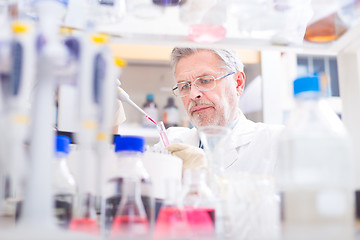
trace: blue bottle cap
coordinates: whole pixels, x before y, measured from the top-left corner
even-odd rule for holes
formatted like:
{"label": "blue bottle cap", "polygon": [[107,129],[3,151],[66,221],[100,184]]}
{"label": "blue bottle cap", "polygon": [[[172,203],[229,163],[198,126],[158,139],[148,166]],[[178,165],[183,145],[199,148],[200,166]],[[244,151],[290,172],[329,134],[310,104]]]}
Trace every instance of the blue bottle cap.
{"label": "blue bottle cap", "polygon": [[150,93],[146,95],[146,100],[153,100],[154,99],[154,95]]}
{"label": "blue bottle cap", "polygon": [[70,138],[68,136],[58,135],[56,137],[56,152],[62,152],[68,154],[69,154],[70,150],[70,145],[69,147],[70,142]]}
{"label": "blue bottle cap", "polygon": [[320,90],[319,80],[318,76],[304,76],[306,77],[301,77],[296,79],[293,84],[294,88],[294,95],[296,95],[302,92],[312,91],[317,92],[321,91]]}
{"label": "blue bottle cap", "polygon": [[117,137],[115,141],[115,152],[122,151],[133,151],[144,152],[144,145],[145,141],[143,137],[135,136],[119,136],[121,137]]}

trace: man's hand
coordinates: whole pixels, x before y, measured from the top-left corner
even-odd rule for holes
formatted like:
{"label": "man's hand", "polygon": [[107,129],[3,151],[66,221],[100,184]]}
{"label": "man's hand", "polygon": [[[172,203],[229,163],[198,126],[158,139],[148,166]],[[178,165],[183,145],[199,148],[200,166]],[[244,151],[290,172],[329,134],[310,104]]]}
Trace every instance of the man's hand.
{"label": "man's hand", "polygon": [[167,150],[171,152],[174,155],[182,159],[183,161],[183,170],[191,168],[193,169],[197,169],[206,168],[207,166],[207,162],[204,151],[202,149],[187,144],[181,143],[174,143],[167,146]]}

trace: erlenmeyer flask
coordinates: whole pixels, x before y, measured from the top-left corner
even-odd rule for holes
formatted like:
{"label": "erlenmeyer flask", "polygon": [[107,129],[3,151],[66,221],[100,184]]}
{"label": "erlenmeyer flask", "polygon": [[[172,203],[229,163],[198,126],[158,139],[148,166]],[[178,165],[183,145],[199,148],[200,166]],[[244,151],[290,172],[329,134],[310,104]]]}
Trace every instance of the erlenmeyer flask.
{"label": "erlenmeyer flask", "polygon": [[165,184],[166,186],[166,198],[164,204],[161,208],[156,222],[154,235],[154,239],[159,240],[177,240],[190,239],[192,234],[186,214],[185,210],[179,202],[179,189],[180,183],[173,179],[168,179]]}
{"label": "erlenmeyer flask", "polygon": [[123,184],[122,197],[115,217],[112,226],[111,235],[111,239],[147,239],[149,232],[149,227],[147,218],[144,206],[141,199],[140,188],[140,179],[136,177],[131,177],[129,178],[123,178]]}

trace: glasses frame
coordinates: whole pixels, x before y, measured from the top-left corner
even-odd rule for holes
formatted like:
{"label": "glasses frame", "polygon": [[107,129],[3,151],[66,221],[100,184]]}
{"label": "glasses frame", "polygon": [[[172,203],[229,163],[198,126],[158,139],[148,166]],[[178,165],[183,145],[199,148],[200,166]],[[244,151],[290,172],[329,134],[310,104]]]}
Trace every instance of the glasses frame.
{"label": "glasses frame", "polygon": [[[235,73],[236,72],[231,72],[217,78],[211,75],[201,76],[192,80],[193,81],[186,81],[178,82],[172,89],[173,94],[177,97],[184,97],[189,95],[191,90],[191,86],[194,85],[198,90],[203,92],[205,91],[209,91],[215,88],[216,86],[216,81],[227,77]],[[209,89],[205,90],[200,90],[196,84],[195,83],[198,79],[203,78],[205,77],[212,77],[214,79],[215,83],[213,87]],[[185,95],[176,94],[175,91],[179,87],[176,85],[183,83],[189,84],[190,88],[189,93]]]}

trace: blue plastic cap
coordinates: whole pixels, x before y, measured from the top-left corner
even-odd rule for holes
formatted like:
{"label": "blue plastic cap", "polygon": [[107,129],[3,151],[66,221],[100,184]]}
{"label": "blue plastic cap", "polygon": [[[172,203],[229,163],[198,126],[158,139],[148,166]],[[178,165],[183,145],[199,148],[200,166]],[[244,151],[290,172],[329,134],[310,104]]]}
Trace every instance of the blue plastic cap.
{"label": "blue plastic cap", "polygon": [[119,136],[121,137],[117,137],[115,141],[115,152],[122,151],[133,151],[144,152],[144,145],[145,141],[143,137],[135,136]]}
{"label": "blue plastic cap", "polygon": [[149,100],[153,100],[154,99],[154,95],[150,93],[146,95],[146,99]]}
{"label": "blue plastic cap", "polygon": [[56,138],[56,152],[62,152],[68,154],[69,154],[70,150],[70,141],[71,143],[70,137],[61,135],[57,135]]}
{"label": "blue plastic cap", "polygon": [[319,80],[318,76],[304,76],[306,77],[301,77],[296,79],[293,84],[294,88],[294,95],[296,95],[302,92],[312,91],[319,92],[320,90]]}

